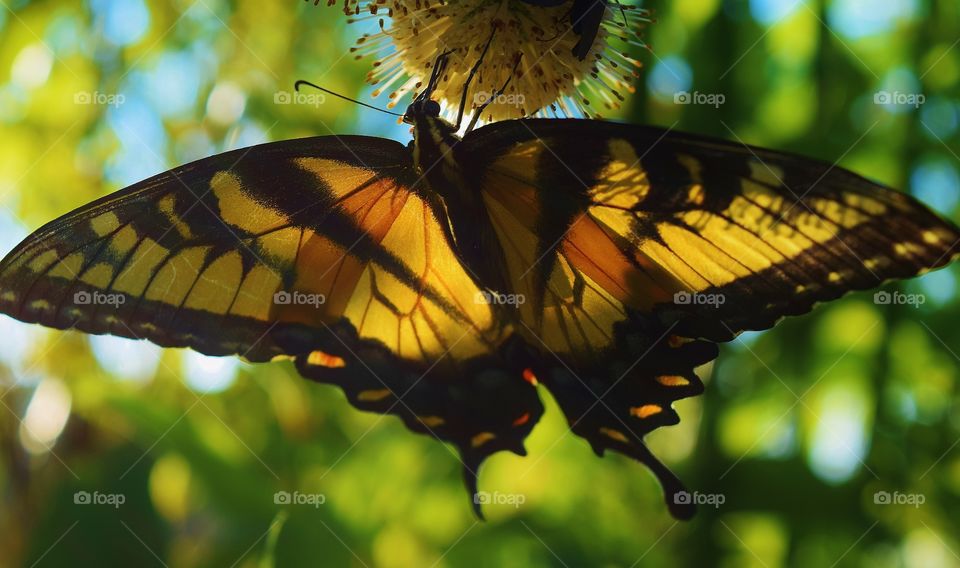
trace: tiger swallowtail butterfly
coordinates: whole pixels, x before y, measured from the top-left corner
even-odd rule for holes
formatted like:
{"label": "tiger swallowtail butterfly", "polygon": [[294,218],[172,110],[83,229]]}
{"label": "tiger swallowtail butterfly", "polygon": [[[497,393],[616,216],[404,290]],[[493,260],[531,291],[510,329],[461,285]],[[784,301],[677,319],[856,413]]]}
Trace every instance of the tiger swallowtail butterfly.
{"label": "tiger swallowtail butterfly", "polygon": [[[717,357],[718,345],[743,331],[769,329],[780,317],[808,312],[815,303],[949,264],[960,231],[912,198],[825,163],[778,152],[655,128],[590,120],[536,119],[495,122],[458,137],[454,126],[441,119],[428,87],[404,114],[415,134],[410,144],[363,136],[326,136],[276,142],[223,153],[170,170],[77,209],[35,231],[0,262],[0,311],[18,319],[57,328],[149,340],[164,347],[188,347],[209,355],[239,355],[257,363],[290,358],[305,378],[342,387],[353,407],[399,416],[411,430],[451,443],[460,451],[465,479],[478,516],[477,473],[483,459],[500,450],[525,454],[523,443],[544,411],[537,393],[539,383],[552,393],[576,434],[586,439],[599,456],[609,449],[643,462],[659,479],[674,517],[690,518],[694,505],[674,497],[684,486],[643,444],[645,434],[680,420],[671,403],[703,392],[695,369]],[[119,296],[112,302],[91,301],[109,294]]]}

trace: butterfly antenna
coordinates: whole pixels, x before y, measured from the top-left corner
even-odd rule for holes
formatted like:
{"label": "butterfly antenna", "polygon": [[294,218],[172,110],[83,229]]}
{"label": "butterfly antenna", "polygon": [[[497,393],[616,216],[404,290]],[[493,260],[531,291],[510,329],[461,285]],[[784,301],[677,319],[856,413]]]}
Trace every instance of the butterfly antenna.
{"label": "butterfly antenna", "polygon": [[469,73],[465,81],[458,112],[457,119],[455,123],[454,129],[459,130],[465,110],[470,85],[478,71],[490,47],[497,29],[494,28],[479,57]]}
{"label": "butterfly antenna", "polygon": [[354,103],[375,110],[394,116],[403,117],[404,115],[386,110],[357,100],[340,94],[319,86],[308,81],[302,80],[298,80],[295,84],[294,88],[298,93],[300,90],[300,85],[306,85],[334,96]]}
{"label": "butterfly antenna", "polygon": [[514,67],[507,79],[500,88],[479,107],[472,117],[466,131],[469,132],[473,130],[482,113],[488,105],[502,95],[519,67],[522,57],[522,52],[517,57]]}

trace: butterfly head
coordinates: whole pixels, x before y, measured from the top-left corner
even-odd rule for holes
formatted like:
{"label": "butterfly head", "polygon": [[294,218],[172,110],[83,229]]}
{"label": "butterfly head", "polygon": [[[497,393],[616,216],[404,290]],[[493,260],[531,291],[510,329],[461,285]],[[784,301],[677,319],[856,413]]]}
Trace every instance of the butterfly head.
{"label": "butterfly head", "polygon": [[428,117],[438,119],[442,108],[438,102],[428,98],[421,96],[408,106],[404,114],[403,122],[415,126],[417,118],[421,118]]}

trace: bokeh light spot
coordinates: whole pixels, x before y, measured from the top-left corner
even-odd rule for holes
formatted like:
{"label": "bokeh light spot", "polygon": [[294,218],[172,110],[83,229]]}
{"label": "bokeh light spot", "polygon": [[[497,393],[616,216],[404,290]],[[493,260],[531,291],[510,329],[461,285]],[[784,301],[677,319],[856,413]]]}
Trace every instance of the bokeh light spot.
{"label": "bokeh light spot", "polygon": [[91,0],[90,5],[95,14],[101,20],[103,28],[103,36],[111,43],[118,46],[126,46],[135,43],[143,37],[149,27],[150,15],[146,5],[142,0]]}
{"label": "bokeh light spot", "polygon": [[944,158],[938,158],[924,161],[913,170],[910,179],[911,193],[928,205],[945,215],[951,214],[960,200],[960,174],[957,170],[955,161]]}
{"label": "bokeh light spot", "polygon": [[760,23],[769,26],[778,23],[792,14],[801,4],[801,0],[750,0],[750,11],[752,16]]}
{"label": "bokeh light spot", "polygon": [[678,56],[667,56],[658,61],[650,71],[647,82],[648,90],[656,97],[665,101],[673,102],[675,95],[680,92],[689,91],[693,81],[693,73],[688,63],[682,58]]}
{"label": "bokeh light spot", "polygon": [[207,393],[219,392],[227,389],[234,383],[239,362],[235,357],[213,357],[204,355],[191,350],[183,351],[182,366],[186,383],[195,391]]}
{"label": "bokeh light spot", "polygon": [[33,89],[41,86],[46,83],[52,68],[54,60],[54,55],[48,48],[38,42],[29,45],[20,51],[12,63],[10,79],[12,83],[25,89]]}
{"label": "bokeh light spot", "polygon": [[107,335],[90,336],[91,348],[98,362],[103,369],[120,380],[139,383],[146,382],[154,376],[158,365],[160,361],[161,351],[160,347],[146,341],[135,340]]}
{"label": "bokeh light spot", "polygon": [[238,121],[243,114],[246,104],[246,96],[239,86],[231,82],[223,82],[216,85],[209,95],[206,106],[207,116],[211,121],[221,125],[231,125]]}
{"label": "bokeh light spot", "polygon": [[827,11],[829,25],[846,38],[855,39],[886,33],[896,26],[899,22],[911,19],[917,14],[918,6],[917,0],[835,0],[829,4]]}
{"label": "bokeh light spot", "polygon": [[49,451],[66,426],[70,413],[72,398],[68,390],[61,380],[54,378],[46,378],[37,386],[29,403],[23,420],[20,425],[19,438],[23,447],[29,452],[35,454],[41,454]]}

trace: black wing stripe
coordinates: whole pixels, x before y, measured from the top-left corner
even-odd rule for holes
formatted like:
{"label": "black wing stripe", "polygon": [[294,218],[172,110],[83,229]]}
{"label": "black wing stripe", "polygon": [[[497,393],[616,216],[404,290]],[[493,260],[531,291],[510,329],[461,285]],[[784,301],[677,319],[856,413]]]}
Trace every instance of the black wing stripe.
{"label": "black wing stripe", "polygon": [[[692,235],[706,243],[719,254],[727,257],[742,267],[749,272],[752,272],[748,266],[727,252],[714,242],[698,231],[688,226],[687,230]],[[765,276],[761,283],[761,288],[765,289],[771,293],[783,293],[788,289],[782,281],[774,281],[772,278]],[[736,275],[731,273],[735,277],[733,282],[736,282]],[[771,266],[775,265],[771,260]]]}
{"label": "black wing stripe", "polygon": [[[136,239],[132,247],[125,253],[123,258],[117,267],[108,284],[105,288],[107,291],[112,290],[117,278],[125,271],[128,264],[147,237],[142,233],[137,233]],[[97,305],[91,315],[90,322],[101,322],[100,313],[101,306]],[[105,333],[116,333],[115,329],[116,321],[109,321],[104,329]]]}
{"label": "black wing stripe", "polygon": [[[783,224],[812,243],[811,247],[796,255],[792,255],[781,250],[777,249],[784,257],[786,262],[800,266],[802,270],[817,273],[817,278],[829,278],[830,268],[835,261],[848,265],[856,271],[857,267],[855,258],[846,258],[825,245],[777,212],[762,205],[744,194],[743,198],[769,214],[777,222]],[[838,225],[827,219],[827,221],[833,228],[836,235]],[[813,257],[813,262],[803,262],[807,259],[806,255]],[[759,240],[763,241],[762,237],[757,236]]]}
{"label": "black wing stripe", "polygon": [[[842,228],[839,224],[823,215],[804,200],[807,194],[811,192],[813,196],[821,200],[834,203],[841,207],[851,208],[867,217],[873,217],[871,213],[864,208],[839,201],[832,195],[809,189],[806,193],[798,197],[794,195],[793,208],[800,206],[811,214],[815,215],[834,228],[834,234],[838,233]],[[744,194],[743,198],[749,199],[759,207],[769,211],[772,216],[781,222],[785,222],[792,228],[797,229],[785,219],[789,213],[789,209],[783,212],[776,213],[758,204]],[[856,233],[851,233],[864,247],[871,247],[877,252],[883,254],[882,249],[869,239],[862,238]],[[770,189],[775,192],[779,187],[759,179],[752,179],[752,181]],[[887,241],[888,237],[868,227],[867,230],[882,242]],[[865,268],[862,264],[857,264],[855,258],[846,257],[846,259],[854,270]],[[878,195],[863,191],[858,188],[855,193],[875,200]],[[892,206],[892,200],[882,200],[885,206]],[[836,253],[832,253],[843,261],[845,256]],[[807,234],[797,231],[807,237],[810,238]],[[825,248],[823,244],[819,243],[820,248]]]}
{"label": "black wing stripe", "polygon": [[129,225],[129,221],[121,224],[114,230],[103,236],[100,240],[99,248],[84,261],[74,278],[65,288],[63,295],[59,300],[54,309],[54,319],[59,319],[61,313],[64,308],[64,303],[66,299],[70,297],[77,284],[84,276],[95,264],[103,252],[108,249],[110,240],[125,227]]}

